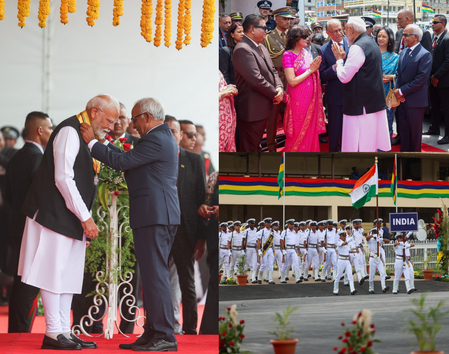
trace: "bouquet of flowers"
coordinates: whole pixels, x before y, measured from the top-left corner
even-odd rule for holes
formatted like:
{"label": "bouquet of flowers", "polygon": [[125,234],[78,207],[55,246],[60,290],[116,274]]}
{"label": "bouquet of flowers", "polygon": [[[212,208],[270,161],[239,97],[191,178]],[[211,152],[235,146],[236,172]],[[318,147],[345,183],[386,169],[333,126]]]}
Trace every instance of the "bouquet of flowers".
{"label": "bouquet of flowers", "polygon": [[[362,354],[360,353],[370,354],[374,353],[372,346],[374,342],[380,342],[380,340],[373,340],[375,332],[375,326],[371,322],[372,311],[364,309],[354,316],[352,323],[354,327],[352,329],[345,329],[343,336],[337,337],[344,345],[339,349],[337,345],[333,349],[340,354],[346,353],[349,354]],[[341,322],[341,326],[345,327],[345,324]]]}
{"label": "bouquet of flowers", "polygon": [[441,210],[437,209],[439,215],[439,219],[433,218],[434,222],[432,226],[435,231],[435,235],[437,238],[437,252],[438,250],[437,263],[439,268],[442,275],[448,275],[449,258],[448,243],[449,238],[448,233],[449,223],[448,210],[443,201]]}
{"label": "bouquet of flowers", "polygon": [[219,317],[219,353],[240,353],[240,345],[245,337],[243,334],[244,325],[245,321],[243,320],[238,321],[238,313],[236,310],[237,305],[235,304],[230,307],[228,307],[226,313],[225,317]]}

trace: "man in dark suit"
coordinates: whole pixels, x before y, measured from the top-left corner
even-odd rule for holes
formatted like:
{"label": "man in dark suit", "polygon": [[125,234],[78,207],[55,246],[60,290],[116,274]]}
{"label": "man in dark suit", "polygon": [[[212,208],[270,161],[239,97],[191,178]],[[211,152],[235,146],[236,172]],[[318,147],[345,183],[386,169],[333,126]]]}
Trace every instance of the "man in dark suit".
{"label": "man in dark suit", "polygon": [[326,25],[326,31],[331,40],[324,44],[320,49],[320,55],[322,59],[320,67],[320,75],[321,83],[326,85],[326,93],[328,120],[329,152],[338,152],[341,146],[343,114],[342,110],[343,102],[343,85],[337,76],[335,68],[336,61],[332,49],[332,43],[338,43],[342,46],[347,54],[349,48],[346,37],[344,37],[341,22],[336,19],[330,19]]}
{"label": "man in dark suit", "polygon": [[[177,269],[182,296],[183,320],[183,330],[185,334],[197,334],[197,304],[195,287],[194,266],[195,257],[198,261],[205,253],[205,237],[204,233],[205,223],[197,211],[204,201],[206,190],[206,185],[204,163],[201,155],[191,152],[180,147],[179,152],[178,180],[177,184],[181,215],[181,224],[178,228],[172,248],[171,252]],[[171,130],[179,146],[183,134],[178,122],[173,116],[166,116],[165,122],[169,124]]]}
{"label": "man in dark suit", "polygon": [[222,12],[219,16],[219,51],[225,46],[227,45],[226,35],[232,23],[231,18],[228,14]]}
{"label": "man in dark suit", "polygon": [[120,348],[141,351],[177,351],[177,343],[174,335],[173,312],[169,281],[168,258],[180,220],[180,212],[177,189],[178,159],[178,147],[168,124],[163,123],[165,115],[163,106],[154,98],[144,98],[136,102],[132,112],[132,121],[141,138],[132,150],[125,152],[110,144],[105,145],[97,141],[90,126],[82,124],[81,129],[84,141],[88,142],[93,157],[115,169],[124,171],[129,193],[130,213],[130,225],[133,231],[134,244],[144,290],[145,308],[147,315],[144,334],[132,344],[121,344]]}
{"label": "man in dark suit", "polygon": [[11,219],[10,240],[12,247],[12,256],[9,261],[10,273],[14,275],[14,280],[10,296],[8,322],[8,333],[31,332],[31,328],[34,317],[37,311],[37,294],[40,292],[38,288],[22,283],[21,278],[17,273],[21,242],[25,225],[26,217],[21,211],[21,209],[33,179],[42,159],[43,153],[52,132],[52,123],[47,114],[40,112],[32,112],[27,115],[25,123],[25,127],[27,134],[27,138],[24,145],[11,159],[8,164],[7,170],[6,193],[6,200],[12,209]]}
{"label": "man in dark suit", "polygon": [[[404,49],[406,49],[404,38],[403,39],[402,34],[406,26],[410,24],[414,24],[414,17],[413,10],[407,7],[406,7],[398,12],[397,19],[397,24],[401,27],[396,34],[395,52],[399,54]],[[432,46],[432,42],[430,32],[424,29],[422,39],[421,37],[420,43],[427,51],[431,52]]]}
{"label": "man in dark suit", "polygon": [[402,51],[399,56],[398,69],[395,94],[402,102],[397,108],[398,112],[397,118],[399,127],[401,132],[401,152],[420,152],[422,139],[422,125],[425,110],[428,105],[428,92],[427,83],[430,73],[432,65],[432,58],[430,53],[419,43],[422,38],[422,31],[418,25],[407,25],[403,32],[404,42],[407,49]]}
{"label": "man in dark suit", "polygon": [[432,23],[433,35],[433,47],[432,54],[433,58],[429,89],[432,111],[431,119],[432,123],[428,130],[422,133],[426,135],[439,135],[440,131],[441,111],[443,111],[445,123],[445,129],[443,138],[438,141],[438,144],[449,144],[449,37],[445,29],[447,22],[446,16],[442,15],[436,15]]}
{"label": "man in dark suit", "polygon": [[260,151],[260,145],[266,124],[270,114],[273,104],[278,104],[282,101],[284,93],[282,83],[270,57],[268,50],[261,44],[266,39],[266,28],[265,21],[260,15],[247,15],[243,23],[243,27],[245,35],[242,40],[238,43],[234,50],[233,61],[236,83],[239,94],[236,98],[237,123],[240,143],[239,151],[246,152],[253,152]]}

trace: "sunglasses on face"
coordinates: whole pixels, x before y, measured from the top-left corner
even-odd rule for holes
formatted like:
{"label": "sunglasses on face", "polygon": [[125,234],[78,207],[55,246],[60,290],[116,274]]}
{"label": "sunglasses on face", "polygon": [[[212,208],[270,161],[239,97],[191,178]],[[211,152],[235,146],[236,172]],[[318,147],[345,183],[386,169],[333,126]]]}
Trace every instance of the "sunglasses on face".
{"label": "sunglasses on face", "polygon": [[196,138],[197,137],[197,133],[188,132],[186,133],[184,132],[185,135],[188,135],[186,136],[190,139]]}
{"label": "sunglasses on face", "polygon": [[417,35],[412,33],[413,34],[409,34],[403,33],[403,37],[407,37],[413,35]]}
{"label": "sunglasses on face", "polygon": [[260,28],[264,30],[265,31],[267,31],[267,26],[252,26],[255,28]]}
{"label": "sunglasses on face", "polygon": [[443,22],[437,21],[432,21],[432,24],[438,24]]}

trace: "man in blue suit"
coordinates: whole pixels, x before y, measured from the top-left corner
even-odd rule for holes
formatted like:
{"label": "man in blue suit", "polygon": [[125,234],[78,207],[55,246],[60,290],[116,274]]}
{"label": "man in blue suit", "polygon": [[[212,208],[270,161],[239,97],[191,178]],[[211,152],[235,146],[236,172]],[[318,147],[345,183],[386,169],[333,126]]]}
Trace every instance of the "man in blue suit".
{"label": "man in blue suit", "polygon": [[89,146],[93,158],[97,159],[114,169],[124,171],[129,193],[130,213],[130,225],[133,231],[135,250],[140,271],[144,292],[145,308],[147,315],[144,334],[132,344],[120,344],[121,349],[132,349],[138,351],[177,351],[177,345],[174,333],[174,315],[169,282],[168,258],[180,220],[180,212],[177,188],[178,162],[178,146],[168,124],[164,124],[165,115],[163,106],[154,98],[144,98],[136,102],[132,112],[132,121],[141,138],[132,150],[125,152],[111,144],[97,141],[90,126],[82,125],[81,130],[83,138]]}
{"label": "man in blue suit", "polygon": [[422,140],[422,124],[424,117],[425,110],[429,103],[427,81],[429,80],[432,64],[432,56],[420,43],[423,33],[420,27],[411,23],[403,31],[404,44],[408,49],[401,51],[399,59],[395,95],[402,102],[399,106],[397,110],[398,125],[401,132],[401,152],[420,152]]}
{"label": "man in blue suit", "polygon": [[331,39],[320,48],[320,55],[322,58],[321,64],[319,69],[320,73],[321,83],[326,85],[326,94],[328,121],[329,152],[338,152],[341,146],[342,127],[343,115],[342,111],[343,101],[343,85],[337,76],[335,67],[336,61],[335,57],[332,51],[332,42],[340,43],[344,48],[347,54],[349,48],[346,37],[343,36],[343,32],[341,22],[336,19],[330,19],[326,25],[326,30]]}

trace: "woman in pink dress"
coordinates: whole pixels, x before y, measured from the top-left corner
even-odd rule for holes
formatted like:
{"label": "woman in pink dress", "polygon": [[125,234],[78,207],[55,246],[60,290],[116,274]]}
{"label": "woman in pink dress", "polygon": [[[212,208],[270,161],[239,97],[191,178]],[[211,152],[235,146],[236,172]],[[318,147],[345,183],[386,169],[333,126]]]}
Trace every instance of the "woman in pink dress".
{"label": "woman in pink dress", "polygon": [[236,128],[236,113],[234,105],[234,98],[233,96],[238,94],[238,91],[235,85],[228,85],[221,72],[219,70],[219,152],[236,152],[235,132]]}
{"label": "woman in pink dress", "polygon": [[308,27],[304,26],[295,26],[287,33],[287,38],[286,49],[283,55],[283,66],[285,75],[288,83],[287,88],[288,99],[284,117],[284,130],[286,135],[285,152],[320,152],[318,135],[325,132],[325,118],[323,110],[322,93],[318,69],[321,62],[321,57],[313,58],[307,47],[309,43],[311,33]]}

